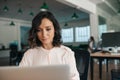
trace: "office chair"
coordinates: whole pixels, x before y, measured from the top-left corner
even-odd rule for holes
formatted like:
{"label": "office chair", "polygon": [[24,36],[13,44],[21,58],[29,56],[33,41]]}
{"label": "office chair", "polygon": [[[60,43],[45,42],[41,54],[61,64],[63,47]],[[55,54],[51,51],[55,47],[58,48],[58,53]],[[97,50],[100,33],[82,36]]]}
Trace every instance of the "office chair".
{"label": "office chair", "polygon": [[120,80],[120,69],[112,69],[111,72],[111,80]]}
{"label": "office chair", "polygon": [[16,64],[17,60],[18,49],[17,46],[18,45],[12,44],[10,46],[10,60],[9,64],[12,65]]}
{"label": "office chair", "polygon": [[75,53],[76,65],[80,76],[80,80],[87,80],[88,76],[88,70],[89,66],[90,54],[87,50],[83,50],[78,49],[74,50]]}

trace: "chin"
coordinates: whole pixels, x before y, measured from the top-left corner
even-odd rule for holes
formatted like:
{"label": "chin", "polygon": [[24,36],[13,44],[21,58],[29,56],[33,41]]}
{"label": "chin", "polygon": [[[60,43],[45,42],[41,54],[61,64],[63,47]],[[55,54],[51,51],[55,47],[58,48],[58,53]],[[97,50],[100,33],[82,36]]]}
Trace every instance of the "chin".
{"label": "chin", "polygon": [[50,42],[43,42],[43,44],[50,44]]}

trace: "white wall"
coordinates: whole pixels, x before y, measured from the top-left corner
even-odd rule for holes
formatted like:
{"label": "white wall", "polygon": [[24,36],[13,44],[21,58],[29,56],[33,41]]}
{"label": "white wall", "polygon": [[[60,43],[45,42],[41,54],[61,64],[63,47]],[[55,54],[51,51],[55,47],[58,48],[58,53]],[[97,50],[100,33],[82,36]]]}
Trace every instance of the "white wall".
{"label": "white wall", "polygon": [[84,26],[90,25],[90,23],[89,18],[87,19],[79,20],[75,20],[67,22],[68,24],[68,26],[64,26],[65,22],[60,23],[60,26],[63,28],[75,27]]}
{"label": "white wall", "polygon": [[[10,43],[16,41],[17,41],[19,48],[20,50],[20,26],[31,26],[31,22],[20,20],[5,18],[1,18],[0,16],[0,43],[3,43],[4,44],[6,48],[8,48]],[[9,25],[11,21],[14,21],[15,22],[15,26],[11,26]]]}
{"label": "white wall", "polygon": [[112,16],[114,17],[111,17],[111,19],[107,20],[108,30],[110,30],[108,31],[113,30],[117,32],[120,32],[120,21],[116,16]]}
{"label": "white wall", "polygon": [[120,31],[120,16],[117,15],[113,16],[115,15],[111,15],[105,11],[99,8],[97,8],[97,14],[105,18],[106,19],[107,29],[109,31]]}

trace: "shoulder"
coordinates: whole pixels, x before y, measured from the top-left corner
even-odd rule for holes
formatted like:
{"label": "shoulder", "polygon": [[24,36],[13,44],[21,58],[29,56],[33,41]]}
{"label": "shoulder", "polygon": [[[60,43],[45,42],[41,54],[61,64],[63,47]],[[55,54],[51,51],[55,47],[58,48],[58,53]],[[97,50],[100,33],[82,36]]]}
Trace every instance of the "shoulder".
{"label": "shoulder", "polygon": [[67,53],[69,53],[73,54],[74,53],[69,47],[62,45],[59,47]]}
{"label": "shoulder", "polygon": [[59,48],[61,48],[63,52],[63,56],[66,62],[67,60],[68,62],[74,59],[74,51],[73,51],[68,47],[63,45]]}
{"label": "shoulder", "polygon": [[27,52],[33,52],[39,50],[36,48],[31,48],[26,51]]}
{"label": "shoulder", "polygon": [[33,52],[35,54],[40,50],[37,48],[31,48],[27,50],[24,55],[33,55]]}
{"label": "shoulder", "polygon": [[60,48],[66,50],[71,51],[71,49],[69,47],[62,45],[61,44]]}

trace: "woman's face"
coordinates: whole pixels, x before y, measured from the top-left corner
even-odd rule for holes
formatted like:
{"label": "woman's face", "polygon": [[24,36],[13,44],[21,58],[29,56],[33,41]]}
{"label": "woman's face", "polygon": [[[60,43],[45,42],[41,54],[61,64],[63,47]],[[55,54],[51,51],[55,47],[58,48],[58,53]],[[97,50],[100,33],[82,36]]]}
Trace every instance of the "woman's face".
{"label": "woman's face", "polygon": [[53,40],[55,31],[53,24],[49,19],[45,18],[43,18],[39,27],[38,30],[37,34],[38,38],[42,43],[42,45],[52,45]]}

